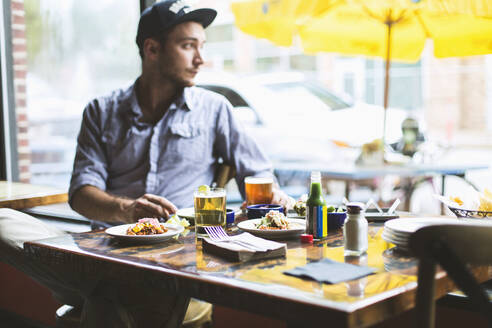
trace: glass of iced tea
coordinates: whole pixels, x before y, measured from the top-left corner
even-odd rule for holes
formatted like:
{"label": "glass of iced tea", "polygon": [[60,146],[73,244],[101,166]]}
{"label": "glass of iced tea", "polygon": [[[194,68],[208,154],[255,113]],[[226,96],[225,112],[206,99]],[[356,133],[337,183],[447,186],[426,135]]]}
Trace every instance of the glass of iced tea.
{"label": "glass of iced tea", "polygon": [[247,205],[264,204],[270,204],[272,200],[273,195],[272,191],[273,185],[273,177],[245,177],[245,187],[246,199]]}
{"label": "glass of iced tea", "polygon": [[197,238],[206,237],[208,236],[204,229],[205,226],[219,226],[225,227],[226,223],[226,192],[224,188],[200,188],[199,190],[194,192],[194,200],[195,220],[196,234]]}

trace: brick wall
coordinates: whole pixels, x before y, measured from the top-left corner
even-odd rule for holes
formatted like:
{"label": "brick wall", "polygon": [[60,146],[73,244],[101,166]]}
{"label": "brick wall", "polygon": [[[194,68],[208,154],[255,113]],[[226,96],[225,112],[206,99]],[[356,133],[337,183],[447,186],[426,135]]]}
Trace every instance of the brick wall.
{"label": "brick wall", "polygon": [[28,136],[28,123],[26,103],[26,85],[27,63],[27,51],[25,27],[24,0],[11,0],[12,26],[12,40],[13,60],[14,92],[16,119],[17,117],[17,133],[20,181],[25,182],[29,182],[31,174],[30,173],[30,152]]}

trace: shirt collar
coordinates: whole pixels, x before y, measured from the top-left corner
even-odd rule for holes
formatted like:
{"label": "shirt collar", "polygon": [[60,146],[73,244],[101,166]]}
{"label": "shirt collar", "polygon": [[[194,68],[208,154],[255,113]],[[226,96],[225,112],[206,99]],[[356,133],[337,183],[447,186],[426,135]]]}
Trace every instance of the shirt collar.
{"label": "shirt collar", "polygon": [[[190,111],[194,108],[192,87],[185,87],[182,93],[178,95],[175,101],[170,105],[169,109],[172,110],[179,109],[190,110]],[[134,114],[138,115],[142,115],[142,110],[138,103],[137,96],[136,91],[137,93],[137,86],[138,78],[128,92],[131,92],[130,97],[130,104]]]}
{"label": "shirt collar", "polygon": [[138,79],[137,79],[127,92],[129,92],[129,100],[130,108],[132,111],[137,117],[142,115],[142,111],[140,106],[138,103],[137,96],[136,91],[137,93],[137,85]]}
{"label": "shirt collar", "polygon": [[171,105],[170,109],[174,107],[172,106],[175,105],[175,108],[179,108],[192,111],[193,107],[193,98],[192,94],[191,87],[185,87],[182,92],[177,98],[175,102]]}

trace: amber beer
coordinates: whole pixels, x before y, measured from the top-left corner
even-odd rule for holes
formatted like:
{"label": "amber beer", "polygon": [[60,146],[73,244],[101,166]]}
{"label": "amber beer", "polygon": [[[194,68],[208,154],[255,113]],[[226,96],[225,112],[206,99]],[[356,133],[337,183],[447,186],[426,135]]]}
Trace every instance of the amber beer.
{"label": "amber beer", "polygon": [[206,191],[195,191],[194,196],[195,224],[196,228],[196,236],[199,237],[207,236],[203,226],[226,226],[226,191],[222,188],[212,188]]}
{"label": "amber beer", "polygon": [[270,204],[272,200],[273,195],[272,191],[273,183],[273,178],[269,177],[245,177],[245,189],[247,205],[262,204]]}

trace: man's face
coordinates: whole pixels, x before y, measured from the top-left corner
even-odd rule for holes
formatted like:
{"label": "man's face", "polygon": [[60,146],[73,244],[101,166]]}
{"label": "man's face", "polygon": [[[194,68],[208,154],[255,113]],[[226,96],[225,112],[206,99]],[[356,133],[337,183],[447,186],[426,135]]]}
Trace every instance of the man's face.
{"label": "man's face", "polygon": [[158,67],[161,78],[176,84],[177,87],[185,87],[194,85],[194,79],[200,68],[203,63],[201,52],[206,39],[204,28],[200,23],[194,22],[186,22],[178,25],[168,34],[164,44],[161,44],[161,50],[158,57]]}

